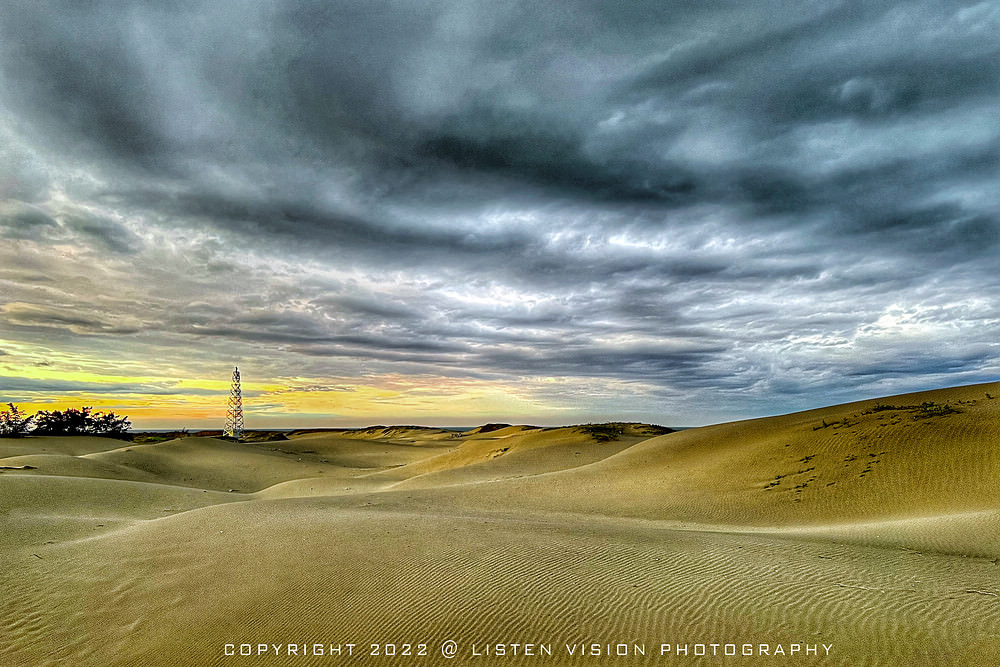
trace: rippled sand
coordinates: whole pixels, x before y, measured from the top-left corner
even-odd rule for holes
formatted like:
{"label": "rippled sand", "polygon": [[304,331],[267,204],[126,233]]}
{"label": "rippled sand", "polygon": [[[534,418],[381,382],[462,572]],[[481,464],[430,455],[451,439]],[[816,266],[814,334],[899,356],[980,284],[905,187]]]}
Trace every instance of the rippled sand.
{"label": "rippled sand", "polygon": [[[716,664],[931,665],[1000,664],[1000,397],[1000,384],[963,387],[654,436],[639,426],[606,443],[579,428],[539,429],[518,426],[463,435],[420,428],[301,434],[282,442],[242,444],[192,437],[148,446],[94,438],[0,439],[0,665],[481,664]],[[446,641],[455,641],[457,656],[446,660],[440,651]]]}

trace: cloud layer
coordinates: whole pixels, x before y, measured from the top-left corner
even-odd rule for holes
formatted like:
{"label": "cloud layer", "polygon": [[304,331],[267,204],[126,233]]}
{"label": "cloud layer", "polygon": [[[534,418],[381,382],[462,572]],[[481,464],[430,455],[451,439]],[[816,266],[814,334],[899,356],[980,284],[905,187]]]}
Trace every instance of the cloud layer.
{"label": "cloud layer", "polygon": [[[998,372],[1000,217],[1000,126],[996,121],[1000,89],[1000,7],[994,2],[632,2],[505,3],[424,1],[411,3],[261,2],[88,3],[11,1],[0,17],[0,283],[0,364],[13,394],[46,359],[66,370],[114,374],[112,359],[141,376],[224,378],[233,360],[261,379],[375,387],[411,377],[409,392],[469,381],[507,387],[534,419],[638,418],[669,423],[692,423],[768,413],[897,391],[996,379]],[[382,418],[433,418],[433,411],[393,413],[390,400]]]}

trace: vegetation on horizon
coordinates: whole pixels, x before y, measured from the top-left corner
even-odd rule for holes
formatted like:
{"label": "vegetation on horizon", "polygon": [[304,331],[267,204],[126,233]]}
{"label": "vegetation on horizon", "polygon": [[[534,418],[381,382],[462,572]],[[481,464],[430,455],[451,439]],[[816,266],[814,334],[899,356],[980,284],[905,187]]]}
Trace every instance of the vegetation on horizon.
{"label": "vegetation on horizon", "polygon": [[93,407],[71,408],[61,411],[41,411],[33,415],[28,415],[13,403],[8,403],[8,408],[0,414],[0,437],[22,437],[29,434],[38,435],[91,435],[105,437],[126,438],[132,423],[127,416],[120,416],[112,412],[93,412]]}
{"label": "vegetation on horizon", "polygon": [[622,423],[607,423],[603,424],[588,424],[578,427],[583,431],[599,442],[608,442],[618,440],[624,432],[626,426]]}
{"label": "vegetation on horizon", "polygon": [[890,411],[906,411],[914,413],[913,418],[920,419],[962,412],[954,408],[949,404],[940,404],[928,401],[917,405],[895,405],[878,403],[869,410],[861,414],[872,414],[877,412]]}
{"label": "vegetation on horizon", "polygon": [[654,436],[674,432],[669,428],[651,424],[643,424],[632,422],[609,422],[597,424],[591,423],[575,427],[600,442],[609,442],[618,440],[629,430],[633,435],[636,431],[645,435]]}

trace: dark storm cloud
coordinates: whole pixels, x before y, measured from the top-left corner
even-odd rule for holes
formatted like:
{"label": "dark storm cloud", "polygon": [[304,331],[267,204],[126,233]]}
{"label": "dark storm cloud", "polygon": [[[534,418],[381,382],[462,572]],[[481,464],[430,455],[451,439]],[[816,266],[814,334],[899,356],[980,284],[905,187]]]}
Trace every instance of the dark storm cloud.
{"label": "dark storm cloud", "polygon": [[987,347],[955,356],[944,356],[930,352],[914,351],[901,354],[882,364],[874,364],[854,369],[849,373],[853,376],[866,376],[883,378],[889,376],[904,376],[912,372],[912,368],[919,368],[922,372],[930,374],[937,374],[945,376],[979,369],[988,361],[992,353]]}
{"label": "dark storm cloud", "polygon": [[19,327],[32,328],[47,328],[67,330],[76,334],[100,334],[111,335],[138,333],[139,327],[118,322],[110,322],[90,315],[73,306],[55,307],[16,302],[11,302],[0,307],[0,322]]}
{"label": "dark storm cloud", "polygon": [[530,351],[495,349],[486,354],[481,361],[483,367],[510,369],[526,375],[544,369],[545,373],[558,376],[633,377],[678,388],[707,387],[717,383],[720,377],[704,371],[705,362],[726,350],[722,345],[690,345],[685,349],[671,349],[667,346],[653,345],[638,345],[615,347],[588,345],[582,342],[577,344],[559,345],[555,343],[537,346]]}
{"label": "dark storm cloud", "polygon": [[88,243],[95,244],[106,250],[117,253],[132,254],[139,250],[140,241],[138,237],[120,224],[110,220],[84,214],[66,217],[65,224],[67,228],[84,237]]}
{"label": "dark storm cloud", "polygon": [[47,232],[57,228],[59,224],[43,211],[33,206],[12,200],[0,203],[0,236],[7,239],[38,239]]}
{"label": "dark storm cloud", "polygon": [[27,3],[14,2],[5,8],[4,52],[9,93],[22,101],[24,109],[45,119],[51,124],[75,132],[69,137],[62,133],[55,137],[60,140],[83,139],[113,153],[132,157],[155,151],[156,135],[150,132],[152,123],[150,101],[145,93],[144,75],[123,33],[129,21],[127,12],[117,16],[96,12],[94,4],[66,3],[37,12]]}
{"label": "dark storm cloud", "polygon": [[3,392],[4,401],[8,396],[34,394],[49,395],[66,392],[81,393],[114,393],[166,395],[219,395],[219,391],[163,386],[154,384],[134,383],[107,383],[4,376],[0,376],[0,392]]}
{"label": "dark storm cloud", "polygon": [[422,316],[420,310],[409,305],[388,294],[376,294],[363,298],[348,296],[322,297],[312,301],[313,305],[330,308],[336,312],[342,313],[347,312],[359,317],[369,316],[394,321],[412,321],[419,320]]}
{"label": "dark storm cloud", "polygon": [[[17,244],[21,269],[0,274],[14,285],[4,310],[8,330],[109,334],[141,330],[167,346],[193,338],[278,349],[273,369],[294,369],[297,355],[371,361],[379,372],[405,362],[428,372],[644,379],[661,388],[744,390],[748,406],[766,391],[807,395],[907,376],[914,388],[948,375],[978,380],[997,370],[995,261],[1000,250],[1000,131],[995,120],[1000,91],[1000,8],[993,2],[641,2],[499,3],[426,0],[410,3],[296,2],[12,2],[0,12],[0,140],[0,237]],[[103,259],[87,289],[43,288],[27,278],[55,271],[37,251],[62,244]],[[93,294],[113,279],[131,295]]]}
{"label": "dark storm cloud", "polygon": [[196,195],[186,199],[177,210],[166,204],[163,209],[187,217],[207,221],[247,235],[274,237],[300,250],[303,245],[352,250],[372,254],[395,256],[412,254],[434,260],[449,252],[487,255],[497,253],[508,253],[515,256],[527,250],[530,239],[521,234],[481,234],[473,230],[430,229],[413,227],[330,212],[317,207],[309,200],[282,201],[280,194],[267,201],[250,201],[246,199],[222,198],[215,195]]}

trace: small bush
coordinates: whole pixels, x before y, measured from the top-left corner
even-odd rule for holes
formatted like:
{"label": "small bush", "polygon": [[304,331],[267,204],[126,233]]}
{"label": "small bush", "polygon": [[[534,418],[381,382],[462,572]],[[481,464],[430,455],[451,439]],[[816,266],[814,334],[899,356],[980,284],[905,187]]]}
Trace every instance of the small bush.
{"label": "small bush", "polygon": [[920,406],[916,406],[917,410],[914,419],[928,418],[932,417],[958,413],[962,411],[953,408],[948,404],[938,404],[931,402],[923,402]]}
{"label": "small bush", "polygon": [[12,437],[10,438],[22,437],[28,432],[34,419],[34,415],[27,415],[19,408],[12,403],[8,403],[8,409],[4,410],[0,415],[0,437]]}
{"label": "small bush", "polygon": [[581,426],[580,429],[599,442],[608,442],[618,440],[623,434],[625,430],[625,423],[614,423],[596,424],[589,424]]}

